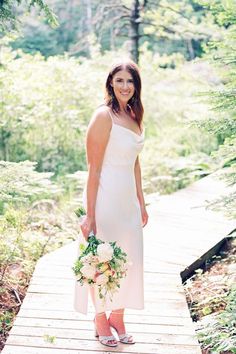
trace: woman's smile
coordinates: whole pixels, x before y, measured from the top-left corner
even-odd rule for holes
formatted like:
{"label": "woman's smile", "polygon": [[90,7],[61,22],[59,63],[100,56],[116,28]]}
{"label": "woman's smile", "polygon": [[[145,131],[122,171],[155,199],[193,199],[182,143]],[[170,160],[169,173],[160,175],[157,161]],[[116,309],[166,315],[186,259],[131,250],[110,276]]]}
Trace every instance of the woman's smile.
{"label": "woman's smile", "polygon": [[135,91],[134,84],[132,76],[128,71],[124,70],[121,70],[115,74],[111,83],[115,95],[118,101],[123,101],[128,102],[131,97],[133,96]]}
{"label": "woman's smile", "polygon": [[129,92],[119,92],[123,95],[129,95],[131,93]]}

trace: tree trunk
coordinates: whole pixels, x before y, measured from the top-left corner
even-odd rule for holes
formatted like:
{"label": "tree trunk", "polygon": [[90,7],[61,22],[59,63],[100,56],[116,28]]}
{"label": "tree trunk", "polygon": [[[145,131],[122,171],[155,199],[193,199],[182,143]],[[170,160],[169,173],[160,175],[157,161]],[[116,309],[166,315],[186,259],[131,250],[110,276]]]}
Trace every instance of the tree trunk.
{"label": "tree trunk", "polygon": [[115,49],[115,36],[113,23],[112,22],[110,29],[110,47],[113,52]]}
{"label": "tree trunk", "polygon": [[195,54],[192,42],[192,39],[187,39],[186,42],[188,52],[189,58],[189,60],[193,60],[195,58]]}
{"label": "tree trunk", "polygon": [[92,50],[91,47],[94,44],[92,43],[91,42],[91,35],[93,34],[94,30],[93,31],[92,16],[92,7],[91,0],[87,0],[85,1],[86,9],[86,29],[88,41],[88,44],[87,53],[90,58]]}
{"label": "tree trunk", "polygon": [[11,133],[5,130],[3,129],[5,128],[1,128],[1,142],[0,147],[1,151],[0,158],[5,161],[9,160],[8,159],[8,154],[9,156],[8,151],[7,144],[9,137],[10,139]]}
{"label": "tree trunk", "polygon": [[139,35],[140,15],[140,4],[139,0],[134,0],[132,6],[130,20],[130,32],[129,36],[130,40],[130,51],[131,57],[137,64],[139,60],[139,41],[140,33]]}
{"label": "tree trunk", "polygon": [[87,30],[88,34],[91,34],[93,32],[92,15],[92,7],[91,0],[86,0],[85,5],[86,3],[86,20]]}

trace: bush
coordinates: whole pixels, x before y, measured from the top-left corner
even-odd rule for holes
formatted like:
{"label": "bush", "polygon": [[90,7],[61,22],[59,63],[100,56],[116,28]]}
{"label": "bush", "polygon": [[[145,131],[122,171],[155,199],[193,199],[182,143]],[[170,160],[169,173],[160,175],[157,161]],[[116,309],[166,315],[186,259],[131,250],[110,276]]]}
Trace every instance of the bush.
{"label": "bush", "polygon": [[[235,98],[236,86],[236,46],[235,42],[236,34],[236,16],[235,18],[236,5],[234,1],[224,1],[212,0],[214,1],[199,0],[200,3],[208,7],[214,17],[216,22],[222,26],[225,30],[223,36],[220,40],[209,43],[207,49],[207,57],[210,63],[215,66],[221,78],[221,82],[206,93],[202,94],[210,104],[211,110],[211,114],[200,121],[198,125],[205,129],[217,138],[219,146],[218,150],[214,152],[213,156],[218,165],[218,169],[222,170],[219,175],[224,179],[229,186],[234,186],[236,181],[236,151],[235,147],[236,141],[236,102]],[[210,205],[217,210],[224,210],[229,217],[235,217],[236,203],[236,191],[231,189],[229,193]]]}
{"label": "bush", "polygon": [[[85,145],[85,132],[92,113],[97,106],[103,101],[104,85],[109,63],[115,60],[119,56],[124,56],[123,52],[109,52],[102,55],[95,51],[90,59],[84,60],[66,57],[50,57],[46,60],[40,55],[29,55],[4,47],[2,51],[3,67],[0,78],[2,84],[4,103],[0,107],[0,133],[3,138],[0,144],[0,154],[3,159],[17,162],[26,160],[37,161],[37,171],[52,171],[56,177],[86,169]],[[214,168],[208,155],[217,148],[217,140],[209,134],[202,134],[199,129],[190,125],[195,116],[201,116],[207,112],[207,106],[196,101],[195,93],[202,87],[207,87],[214,82],[215,77],[208,65],[196,63],[185,63],[182,57],[171,57],[175,62],[175,69],[163,69],[161,63],[169,58],[163,58],[144,49],[140,63],[143,82],[143,98],[145,110],[146,142],[144,150],[141,155],[144,172],[143,177],[147,192],[155,192],[168,193],[185,186],[192,181],[208,173]],[[193,168],[194,160],[197,166]]]}
{"label": "bush", "polygon": [[199,325],[197,331],[199,340],[203,345],[205,349],[210,348],[211,352],[218,353],[228,352],[232,353],[236,353],[236,333],[235,329],[236,323],[236,286],[233,286],[230,291],[230,293],[227,298],[227,306],[223,312],[207,316]]}

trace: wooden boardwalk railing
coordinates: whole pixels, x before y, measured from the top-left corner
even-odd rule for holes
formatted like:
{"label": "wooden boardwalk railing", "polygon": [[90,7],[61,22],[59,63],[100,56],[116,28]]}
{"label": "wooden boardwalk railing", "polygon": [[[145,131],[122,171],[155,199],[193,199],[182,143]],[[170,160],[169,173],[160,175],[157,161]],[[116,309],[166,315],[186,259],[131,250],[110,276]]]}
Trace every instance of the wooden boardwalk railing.
{"label": "wooden boardwalk railing", "polygon": [[73,306],[74,280],[71,267],[76,255],[77,244],[74,242],[41,258],[36,267],[26,296],[12,328],[2,354],[52,354],[105,353],[109,352],[141,354],[200,354],[201,350],[195,335],[194,326],[190,317],[181,281],[180,273],[230,232],[236,228],[236,221],[229,221],[220,214],[205,210],[204,205],[205,200],[210,200],[222,194],[225,190],[223,183],[208,176],[186,188],[168,196],[149,196],[150,202],[148,208],[150,219],[149,224],[144,228],[145,280],[145,309],[141,311],[127,310],[126,315],[127,331],[133,334],[136,340],[136,344],[132,346],[121,344],[116,348],[105,348],[93,337],[93,309],[90,302],[88,317],[74,311]]}

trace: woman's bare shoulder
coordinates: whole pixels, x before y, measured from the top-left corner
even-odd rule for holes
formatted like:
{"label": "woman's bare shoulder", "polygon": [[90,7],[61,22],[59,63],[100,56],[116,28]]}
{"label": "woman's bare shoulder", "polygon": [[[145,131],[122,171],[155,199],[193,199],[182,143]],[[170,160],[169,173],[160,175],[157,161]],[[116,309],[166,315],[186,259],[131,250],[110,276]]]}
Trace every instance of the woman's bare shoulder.
{"label": "woman's bare shoulder", "polygon": [[109,116],[110,109],[107,105],[103,104],[99,106],[95,109],[94,114],[94,115],[103,116]]}
{"label": "woman's bare shoulder", "polygon": [[105,105],[100,105],[102,106],[97,107],[94,112],[91,119],[90,124],[90,126],[99,126],[101,130],[102,129],[111,129],[112,122],[111,121],[109,114],[109,107]]}

